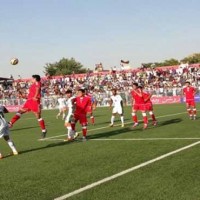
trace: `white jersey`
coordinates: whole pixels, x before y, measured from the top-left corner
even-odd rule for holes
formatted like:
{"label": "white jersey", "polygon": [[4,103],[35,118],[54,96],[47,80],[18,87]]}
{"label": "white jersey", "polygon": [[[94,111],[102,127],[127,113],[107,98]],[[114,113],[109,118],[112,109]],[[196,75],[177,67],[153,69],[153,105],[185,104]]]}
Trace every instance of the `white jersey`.
{"label": "white jersey", "polygon": [[113,108],[112,113],[115,114],[117,113],[121,115],[123,114],[122,101],[122,97],[119,95],[112,95],[111,97]]}
{"label": "white jersey", "polygon": [[122,107],[121,101],[122,102],[123,101],[121,96],[117,94],[117,95],[114,96],[114,95],[111,96],[112,104],[113,106],[117,108]]}
{"label": "white jersey", "polygon": [[68,98],[66,102],[66,106],[68,109],[68,113],[65,119],[66,124],[67,123],[71,122],[72,115],[73,111],[73,105],[72,100],[76,97],[71,97],[69,98]]}
{"label": "white jersey", "polygon": [[59,108],[63,108],[66,107],[66,99],[63,97],[59,97],[57,100],[59,105],[58,106]]}
{"label": "white jersey", "polygon": [[4,106],[0,105],[0,138],[4,136],[9,135],[9,129],[8,124],[5,119],[4,116],[3,112],[4,114]]}
{"label": "white jersey", "polygon": [[68,98],[66,102],[66,106],[68,109],[68,113],[72,113],[73,111],[73,105],[72,100],[76,97],[71,97],[69,98]]}

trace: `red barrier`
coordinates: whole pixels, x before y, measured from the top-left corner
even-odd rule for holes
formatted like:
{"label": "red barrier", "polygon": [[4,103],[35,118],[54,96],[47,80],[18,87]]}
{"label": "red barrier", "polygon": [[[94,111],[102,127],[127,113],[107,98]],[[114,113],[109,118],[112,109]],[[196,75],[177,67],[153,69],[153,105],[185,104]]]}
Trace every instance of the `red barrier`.
{"label": "red barrier", "polygon": [[11,105],[7,105],[9,106],[5,106],[8,110],[10,112],[16,112],[20,109],[18,108],[21,108],[21,106]]}
{"label": "red barrier", "polygon": [[180,96],[165,96],[163,97],[152,97],[151,100],[153,104],[167,104],[180,103],[181,101],[181,100]]}

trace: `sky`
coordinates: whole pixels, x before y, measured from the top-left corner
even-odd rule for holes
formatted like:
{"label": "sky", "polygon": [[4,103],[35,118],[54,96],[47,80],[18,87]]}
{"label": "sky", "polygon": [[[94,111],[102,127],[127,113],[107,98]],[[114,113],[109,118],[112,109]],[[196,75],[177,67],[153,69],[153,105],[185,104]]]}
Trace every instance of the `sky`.
{"label": "sky", "polygon": [[[200,15],[200,0],[111,0],[1,0],[0,13],[0,77],[8,77],[12,74],[14,78],[18,78],[19,74],[22,78],[27,78],[32,76],[32,74],[39,74],[43,76],[44,66],[48,63],[54,63],[64,57],[69,58],[73,57],[82,64],[86,68],[94,69],[96,63],[102,62],[105,69],[109,69],[114,66],[120,67],[120,59],[129,60],[132,67],[139,67],[141,63],[154,62],[160,62],[171,58],[175,58],[179,60],[193,53],[200,52],[200,27],[199,23]],[[19,58],[19,64],[15,66],[10,65],[10,59],[14,57]]]}

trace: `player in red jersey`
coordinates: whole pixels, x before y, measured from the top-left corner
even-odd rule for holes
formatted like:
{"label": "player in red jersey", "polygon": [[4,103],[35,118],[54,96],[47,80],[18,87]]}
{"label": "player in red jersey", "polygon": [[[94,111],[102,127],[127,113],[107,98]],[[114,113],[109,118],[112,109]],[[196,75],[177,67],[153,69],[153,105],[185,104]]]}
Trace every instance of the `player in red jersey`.
{"label": "player in red jersey", "polygon": [[41,83],[40,81],[41,79],[39,75],[33,75],[32,78],[32,85],[30,86],[28,96],[26,101],[22,108],[20,109],[19,110],[14,117],[13,117],[9,123],[11,128],[15,122],[20,119],[21,115],[27,112],[32,111],[38,120],[40,126],[42,130],[42,138],[45,138],[46,136],[46,130],[44,121],[41,116],[41,108],[40,104],[41,98]]}
{"label": "player in red jersey", "polygon": [[[157,125],[157,121],[155,117],[155,115],[153,111],[153,105],[151,100],[151,96],[153,96],[149,93],[145,92],[142,90],[143,92],[143,96],[145,103],[145,110],[150,113],[148,114],[151,116],[154,127],[155,126]],[[143,89],[142,86],[141,89]]]}
{"label": "player in red jersey", "polygon": [[144,124],[143,129],[146,129],[148,125],[148,119],[146,113],[145,102],[143,97],[143,93],[141,89],[142,88],[139,88],[137,83],[134,83],[133,86],[133,90],[131,92],[132,100],[133,100],[132,104],[133,102],[132,109],[132,118],[134,123],[133,127],[134,127],[138,126],[137,111],[141,111],[142,113]]}
{"label": "player in red jersey", "polygon": [[83,141],[86,140],[87,132],[87,109],[90,104],[91,106],[91,98],[85,95],[85,90],[83,89],[79,89],[77,95],[78,96],[74,98],[73,102],[75,106],[74,116],[74,120],[71,123],[72,130],[75,131],[75,126],[78,120],[82,127]]}
{"label": "player in red jersey", "polygon": [[196,120],[194,119],[196,119],[196,115],[197,111],[196,110],[196,106],[194,98],[195,97],[196,89],[189,84],[191,83],[187,81],[186,83],[185,81],[185,86],[182,91],[182,94],[185,96],[186,100],[186,105],[187,111],[189,115],[190,119]]}
{"label": "player in red jersey", "polygon": [[91,100],[90,104],[89,105],[87,108],[87,114],[89,114],[92,126],[93,124],[94,126],[95,120],[93,113],[93,110],[97,109],[96,108],[96,100],[95,99],[91,94],[87,93],[86,96],[88,96]]}

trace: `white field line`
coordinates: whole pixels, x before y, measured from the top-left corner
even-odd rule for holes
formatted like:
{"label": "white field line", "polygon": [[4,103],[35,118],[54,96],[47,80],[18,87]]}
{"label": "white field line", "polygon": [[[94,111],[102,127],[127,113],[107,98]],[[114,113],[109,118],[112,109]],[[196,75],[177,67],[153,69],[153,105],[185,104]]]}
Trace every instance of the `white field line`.
{"label": "white field line", "polygon": [[93,183],[81,188],[69,193],[57,198],[54,199],[56,200],[63,200],[90,189],[107,182],[117,178],[131,172],[146,166],[150,164],[158,161],[168,157],[172,155],[180,152],[184,150],[188,149],[197,145],[200,144],[200,141],[193,143],[184,147],[178,149],[162,155],[158,157],[148,161],[140,164],[131,168],[125,170],[111,176],[107,177],[103,179]]}
{"label": "white field line", "polygon": [[[176,113],[172,114],[164,115],[156,117],[157,119],[160,118],[168,117],[173,116],[179,115],[187,113],[188,112],[179,112],[181,113]],[[61,134],[63,135],[59,135],[45,138],[46,139],[42,139],[42,141],[48,140],[53,138],[57,138],[62,137],[67,135],[65,134]],[[109,127],[110,126],[103,126],[105,127],[101,127],[93,129],[89,129],[88,132],[99,130],[105,129]],[[127,122],[124,124],[129,124],[134,123],[132,121],[131,122]],[[114,126],[114,127],[121,126],[121,124],[117,124],[115,125]],[[77,132],[80,133],[82,132]]]}
{"label": "white field line", "polygon": [[90,139],[88,140],[101,141],[149,141],[147,140],[151,141],[152,139],[152,141],[159,140],[200,140],[200,138],[133,138],[117,139],[109,139],[105,138],[103,139]]}
{"label": "white field line", "polygon": [[[115,139],[117,138],[111,139],[104,138],[102,139],[87,139],[90,141],[159,141],[166,140],[164,141],[169,140],[200,140],[200,138],[128,138],[122,139],[124,138],[120,139],[120,138]],[[44,141],[66,141],[64,139],[52,138],[48,139]],[[43,139],[39,139],[39,141],[43,141],[45,140]],[[78,139],[77,139],[74,141],[83,141]]]}

